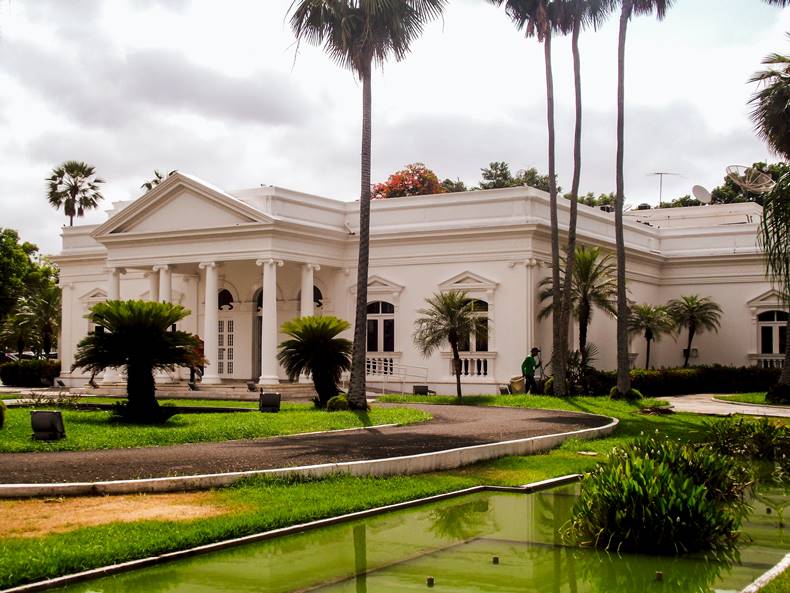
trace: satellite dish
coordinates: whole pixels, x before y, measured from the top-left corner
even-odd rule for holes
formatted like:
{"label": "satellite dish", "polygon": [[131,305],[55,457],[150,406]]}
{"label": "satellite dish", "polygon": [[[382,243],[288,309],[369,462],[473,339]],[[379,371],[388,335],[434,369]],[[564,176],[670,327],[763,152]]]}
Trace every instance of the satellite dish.
{"label": "satellite dish", "polygon": [[704,204],[710,204],[712,200],[712,195],[707,189],[700,185],[694,185],[692,188],[692,194],[696,199]]}
{"label": "satellite dish", "polygon": [[744,190],[753,193],[761,194],[769,192],[774,187],[775,183],[769,175],[755,168],[741,165],[731,165],[726,168],[727,177]]}

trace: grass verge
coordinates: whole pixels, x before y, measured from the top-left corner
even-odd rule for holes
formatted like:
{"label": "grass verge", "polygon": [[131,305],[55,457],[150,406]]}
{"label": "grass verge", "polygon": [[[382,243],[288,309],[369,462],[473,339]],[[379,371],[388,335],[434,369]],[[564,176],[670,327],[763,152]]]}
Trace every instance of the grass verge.
{"label": "grass verge", "polygon": [[[778,404],[776,404],[766,401],[764,392],[760,392],[756,393],[749,393],[726,395],[715,395],[716,399],[751,404],[773,406]],[[783,406],[787,408],[787,405]]]}
{"label": "grass verge", "polygon": [[62,410],[67,437],[59,441],[45,442],[31,440],[30,408],[12,408],[7,410],[5,426],[0,432],[0,453],[14,452],[87,450],[155,446],[269,437],[309,432],[352,428],[385,424],[406,424],[428,420],[431,416],[416,409],[398,408],[378,408],[366,413],[343,411],[330,413],[315,409],[312,404],[284,403],[280,412],[275,414],[253,413],[234,413],[184,414],[173,417],[166,424],[153,426],[124,424],[113,420],[110,411],[79,411],[66,408]]}
{"label": "grass verge", "polygon": [[787,593],[790,589],[790,568],[783,571],[783,572],[767,584],[761,591],[761,593]]}
{"label": "grass verge", "polygon": [[[230,509],[227,514],[190,521],[143,521],[128,523],[113,523],[34,538],[11,537],[0,539],[0,588],[199,545],[317,519],[450,491],[480,484],[517,485],[567,474],[588,471],[615,446],[622,446],[643,432],[659,431],[684,440],[702,439],[705,418],[689,414],[658,416],[642,415],[640,406],[599,398],[583,397],[564,400],[528,397],[529,403],[507,395],[505,402],[549,409],[569,409],[615,416],[621,421],[613,436],[593,441],[573,440],[546,454],[522,457],[508,457],[455,470],[425,475],[383,478],[335,477],[322,480],[291,480],[256,478],[242,482],[233,487],[212,492],[217,504]],[[0,517],[4,511],[4,503],[0,500]]]}

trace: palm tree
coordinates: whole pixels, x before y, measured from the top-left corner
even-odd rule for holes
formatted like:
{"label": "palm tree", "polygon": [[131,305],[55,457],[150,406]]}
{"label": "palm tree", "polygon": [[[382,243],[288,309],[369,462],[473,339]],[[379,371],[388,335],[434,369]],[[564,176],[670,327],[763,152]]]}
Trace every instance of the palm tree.
{"label": "palm tree", "polygon": [[[602,255],[601,249],[597,247],[587,247],[578,245],[575,251],[576,267],[574,267],[572,280],[568,283],[567,267],[561,269],[561,281],[563,285],[563,295],[566,287],[570,283],[570,297],[568,301],[579,324],[579,333],[578,342],[579,352],[583,354],[587,351],[587,335],[594,308],[597,308],[614,317],[616,313],[616,298],[617,290],[615,265],[611,254]],[[549,277],[540,282],[538,295],[541,302],[549,302],[539,312],[539,319],[546,319],[552,312],[551,300],[553,296],[552,284],[553,280]]]}
{"label": "palm tree", "polygon": [[[154,171],[154,176],[151,180],[147,181],[141,185],[141,189],[145,189],[147,191],[151,190],[167,178],[159,172],[156,168]],[[172,170],[166,175],[168,177],[174,174],[177,170]]]}
{"label": "palm tree", "polygon": [[628,323],[629,332],[633,334],[642,333],[646,341],[647,347],[646,351],[645,368],[649,369],[651,346],[652,341],[658,341],[662,335],[673,331],[675,327],[675,323],[665,307],[646,304],[636,304],[631,307]]}
{"label": "palm tree", "polygon": [[373,64],[383,65],[391,55],[398,62],[408,54],[411,44],[421,33],[426,22],[440,15],[447,0],[294,0],[291,5],[291,26],[298,41],[304,40],[323,47],[325,52],[340,66],[351,70],[362,82],[363,109],[362,118],[360,218],[356,305],[351,376],[348,398],[350,407],[360,409],[367,408],[365,382],[367,295],[371,178],[371,73]]}
{"label": "palm tree", "polygon": [[621,397],[627,397],[630,390],[629,363],[628,349],[629,343],[628,329],[629,309],[626,292],[626,256],[625,252],[623,218],[624,194],[624,136],[625,98],[624,94],[625,66],[625,45],[628,22],[634,14],[650,14],[655,11],[659,19],[663,19],[667,10],[672,4],[672,0],[620,0],[622,4],[619,24],[618,51],[617,128],[615,226],[618,296],[617,331],[617,390]]}
{"label": "palm tree", "polygon": [[697,335],[707,330],[719,332],[722,310],[720,306],[708,297],[701,297],[697,295],[690,295],[670,300],[667,306],[667,310],[679,329],[684,328],[688,329],[688,341],[684,356],[684,367],[688,367],[689,358],[693,339]]}
{"label": "palm tree", "polygon": [[65,215],[69,217],[69,226],[73,226],[73,220],[75,216],[82,217],[87,209],[96,208],[103,197],[99,190],[99,185],[105,182],[96,176],[95,168],[83,162],[75,161],[67,161],[52,170],[51,176],[47,178],[48,186],[47,200],[56,209],[63,207]]}
{"label": "palm tree", "polygon": [[48,357],[57,338],[61,315],[61,295],[60,288],[55,285],[47,285],[35,291],[32,295],[20,299],[15,316],[15,323],[28,327],[35,337],[34,341],[46,357]]}
{"label": "palm tree", "polygon": [[562,345],[568,342],[562,339],[561,322],[561,297],[559,232],[557,216],[557,198],[555,150],[554,96],[551,51],[552,33],[560,29],[562,3],[556,0],[488,0],[498,6],[504,4],[506,13],[517,28],[524,31],[527,37],[535,36],[543,44],[547,103],[548,149],[548,167],[550,206],[550,214],[553,294],[552,305],[552,363],[554,378],[553,386],[554,394],[559,396],[567,394],[566,383],[567,349]]}
{"label": "palm tree", "polygon": [[[772,54],[762,62],[770,67],[753,75],[752,81],[762,85],[749,101],[753,104],[752,118],[759,136],[766,140],[771,148],[786,161],[790,161],[790,135],[787,124],[790,113],[790,56]],[[785,175],[777,182],[772,191],[765,195],[763,201],[763,215],[760,227],[760,242],[764,252],[767,275],[783,297],[786,307],[790,310],[790,176]],[[765,396],[769,401],[790,402],[790,347],[786,347],[783,369],[778,382]],[[769,3],[783,6],[790,4],[790,0],[775,0]],[[790,317],[785,332],[790,336]]]}
{"label": "palm tree", "polygon": [[17,357],[21,359],[26,350],[39,351],[41,347],[40,337],[37,332],[32,320],[19,314],[25,301],[20,300],[12,313],[7,316],[0,327],[0,343],[4,348],[17,353]]}
{"label": "palm tree", "polygon": [[449,343],[452,352],[454,373],[456,378],[457,398],[462,398],[461,381],[461,361],[459,353],[459,342],[468,336],[486,332],[488,318],[475,311],[475,301],[468,296],[466,292],[455,290],[446,292],[435,293],[425,301],[430,307],[416,311],[419,316],[415,322],[416,327],[413,338],[415,344],[426,358],[444,344]]}
{"label": "palm tree", "polygon": [[306,372],[311,374],[318,398],[316,402],[318,407],[324,408],[329,400],[339,394],[338,385],[342,372],[350,369],[352,344],[348,339],[336,337],[351,326],[347,321],[331,316],[307,316],[294,319],[282,324],[282,332],[291,337],[281,343],[278,358],[292,381]]}
{"label": "palm tree", "polygon": [[176,366],[198,365],[204,362],[194,359],[199,343],[198,337],[183,331],[169,331],[172,325],[189,315],[190,311],[177,304],[140,301],[125,301],[111,300],[93,305],[87,318],[99,329],[79,342],[72,369],[81,368],[91,372],[100,372],[108,368],[126,367],[127,381],[127,404],[121,411],[121,417],[131,421],[145,423],[157,423],[167,419],[168,414],[160,408],[155,396],[154,370],[172,370]]}
{"label": "palm tree", "polygon": [[[574,305],[565,295],[572,294],[572,281],[575,277],[576,239],[576,232],[578,212],[578,196],[580,180],[581,166],[582,114],[581,71],[579,45],[579,36],[582,28],[586,26],[597,28],[615,6],[615,0],[566,0],[563,4],[563,8],[559,25],[564,33],[570,32],[574,74],[575,106],[575,120],[573,153],[574,157],[573,174],[570,195],[570,208],[564,269],[566,273],[564,277],[560,316],[561,352],[565,353],[570,349],[568,344],[571,309]],[[581,346],[579,351],[583,358],[585,349]]]}

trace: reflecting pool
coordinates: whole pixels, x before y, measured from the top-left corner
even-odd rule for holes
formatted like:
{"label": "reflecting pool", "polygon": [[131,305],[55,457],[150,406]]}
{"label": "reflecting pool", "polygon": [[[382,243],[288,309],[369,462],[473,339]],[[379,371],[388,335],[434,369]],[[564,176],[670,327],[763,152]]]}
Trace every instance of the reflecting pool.
{"label": "reflecting pool", "polygon": [[[562,546],[561,532],[576,499],[575,485],[532,494],[485,492],[261,542],[85,582],[57,590],[72,593],[172,593],[249,592],[396,593],[414,591],[556,593],[690,593],[740,590],[778,561],[790,550],[790,533],[783,527],[782,510],[790,498],[784,488],[764,486],[753,503],[753,512],[744,523],[738,561],[720,562],[698,558],[679,558],[626,555],[621,556]],[[433,588],[428,587],[428,578],[433,577]]]}

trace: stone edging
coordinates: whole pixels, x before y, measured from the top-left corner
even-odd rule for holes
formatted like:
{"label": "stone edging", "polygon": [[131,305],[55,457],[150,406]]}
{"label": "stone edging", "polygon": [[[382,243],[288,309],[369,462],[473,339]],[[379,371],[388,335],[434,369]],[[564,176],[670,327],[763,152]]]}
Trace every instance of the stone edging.
{"label": "stone edging", "polygon": [[745,402],[734,401],[721,399],[715,396],[711,396],[711,400],[718,403],[761,408],[765,408],[766,411],[774,409],[783,410],[790,410],[790,406],[771,404],[761,404]]}
{"label": "stone edging", "polygon": [[[258,476],[294,476],[319,477],[337,474],[345,474],[359,476],[383,476],[416,474],[451,469],[490,459],[512,455],[528,455],[552,449],[570,438],[592,439],[611,434],[620,422],[615,418],[607,418],[611,421],[603,426],[567,432],[457,448],[433,452],[389,458],[271,469],[172,477],[92,482],[33,484],[0,484],[0,498],[16,498],[42,496],[75,496],[167,492],[208,489],[227,486],[246,478]],[[590,416],[602,416],[591,414],[584,414]]]}
{"label": "stone edging", "polygon": [[764,573],[749,585],[742,590],[741,593],[756,593],[761,590],[771,581],[787,569],[790,568],[790,553],[787,553],[779,563]]}
{"label": "stone edging", "polygon": [[281,536],[298,533],[336,524],[360,519],[479,492],[492,491],[523,493],[531,493],[576,482],[582,478],[582,474],[571,474],[564,476],[532,483],[518,487],[488,486],[482,485],[432,496],[379,507],[263,532],[186,549],[66,575],[2,590],[0,593],[31,593],[64,586],[78,582],[160,564],[170,561],[216,551],[245,544],[268,540]]}

